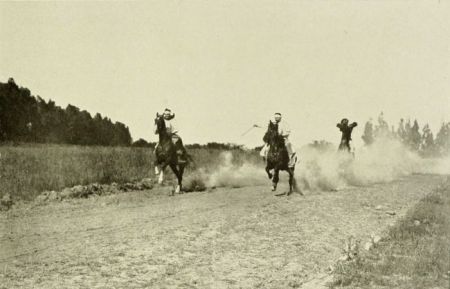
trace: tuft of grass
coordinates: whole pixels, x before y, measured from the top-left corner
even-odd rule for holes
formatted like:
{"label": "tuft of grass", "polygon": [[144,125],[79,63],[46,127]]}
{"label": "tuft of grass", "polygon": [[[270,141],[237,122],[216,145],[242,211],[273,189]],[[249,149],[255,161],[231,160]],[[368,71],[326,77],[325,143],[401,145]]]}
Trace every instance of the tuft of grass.
{"label": "tuft of grass", "polygon": [[338,263],[334,271],[334,281],[329,284],[330,288],[339,288],[348,286],[354,288],[450,288],[449,276],[450,270],[450,178],[445,184],[420,201],[405,217],[389,230],[388,235],[369,251],[355,260],[344,263]]}
{"label": "tuft of grass", "polygon": [[[17,146],[0,146],[0,198],[8,193],[15,200],[21,199],[28,200],[33,199],[43,191],[54,190],[58,191],[64,188],[95,183],[104,184],[134,182],[146,178],[153,177],[154,154],[152,148],[124,147],[113,147],[35,144],[26,144]],[[219,156],[223,150],[201,148],[188,150],[195,162],[186,169],[186,178],[197,169],[201,168],[207,172],[219,167],[223,159]],[[242,150],[232,150],[234,164],[240,164],[247,162],[258,162],[258,157],[256,153]],[[204,184],[194,178],[188,187],[203,189]],[[168,179],[174,179],[168,167]]]}

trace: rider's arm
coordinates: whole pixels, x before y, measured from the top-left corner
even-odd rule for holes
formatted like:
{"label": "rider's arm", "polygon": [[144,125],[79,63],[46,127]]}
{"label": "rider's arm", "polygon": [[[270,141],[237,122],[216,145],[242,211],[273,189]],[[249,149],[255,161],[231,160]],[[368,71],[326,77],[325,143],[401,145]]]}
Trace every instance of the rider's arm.
{"label": "rider's arm", "polygon": [[280,134],[284,137],[286,138],[289,137],[290,133],[290,129],[287,123],[285,122],[281,122],[282,124],[280,128]]}
{"label": "rider's arm", "polygon": [[357,125],[356,121],[355,123],[354,121],[351,125],[351,127],[356,127]]}
{"label": "rider's arm", "polygon": [[173,118],[170,122],[171,128],[171,134],[178,134],[179,130],[178,131],[178,127],[175,120]]}

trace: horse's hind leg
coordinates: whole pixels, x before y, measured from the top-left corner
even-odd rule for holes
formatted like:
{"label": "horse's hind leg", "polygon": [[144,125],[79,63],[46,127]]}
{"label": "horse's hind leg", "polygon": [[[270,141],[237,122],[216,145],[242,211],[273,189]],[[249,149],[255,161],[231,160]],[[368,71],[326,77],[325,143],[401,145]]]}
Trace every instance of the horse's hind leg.
{"label": "horse's hind leg", "polygon": [[302,191],[298,188],[298,185],[296,179],[295,180],[294,169],[292,168],[288,170],[289,176],[289,185],[290,189],[288,195],[294,192],[296,192],[302,195],[303,195]]}
{"label": "horse's hind leg", "polygon": [[176,164],[170,164],[170,166],[174,174],[176,175],[177,179],[177,185],[175,189],[172,194],[173,195],[175,193],[179,193],[181,189],[181,178],[182,178],[179,170],[178,169]]}
{"label": "horse's hind leg", "polygon": [[274,174],[272,180],[272,191],[275,191],[277,187],[277,184],[279,180],[279,169],[275,169],[274,172]]}
{"label": "horse's hind leg", "polygon": [[179,168],[179,174],[177,178],[178,180],[178,192],[181,192],[183,188],[182,187],[182,183],[185,166],[184,165],[180,165]]}
{"label": "horse's hind leg", "polygon": [[289,177],[289,190],[287,194],[288,195],[290,195],[294,190],[294,182],[295,184],[294,175],[294,170],[291,168],[290,168],[286,171],[288,171]]}

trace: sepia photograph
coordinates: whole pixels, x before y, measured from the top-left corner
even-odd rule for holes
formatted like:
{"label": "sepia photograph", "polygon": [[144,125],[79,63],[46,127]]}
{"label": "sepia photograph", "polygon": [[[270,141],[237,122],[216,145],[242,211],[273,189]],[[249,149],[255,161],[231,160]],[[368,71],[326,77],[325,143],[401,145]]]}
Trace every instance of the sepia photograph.
{"label": "sepia photograph", "polygon": [[450,0],[325,0],[321,1],[291,0],[179,0],[121,1],[0,1],[0,289],[30,288],[49,289],[133,288],[266,289],[298,288],[303,289],[371,288],[380,289],[450,289]]}

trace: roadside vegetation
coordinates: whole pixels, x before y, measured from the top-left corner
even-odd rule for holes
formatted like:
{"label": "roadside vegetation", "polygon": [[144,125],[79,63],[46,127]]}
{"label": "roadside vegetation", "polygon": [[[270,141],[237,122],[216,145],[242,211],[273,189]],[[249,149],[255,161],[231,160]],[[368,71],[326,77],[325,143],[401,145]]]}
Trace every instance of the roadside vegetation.
{"label": "roadside vegetation", "polygon": [[[31,144],[0,146],[0,198],[7,193],[14,199],[32,199],[43,191],[50,190],[60,190],[67,187],[97,183],[103,184],[132,182],[147,178],[154,177],[153,166],[154,156],[152,148],[144,147],[113,147],[91,146]],[[198,148],[187,148],[195,162],[187,168],[187,173],[201,167],[205,172],[217,168],[223,160],[218,156],[226,149],[221,148],[202,147]],[[233,164],[240,165],[246,162],[255,163],[260,161],[256,151],[235,148],[227,150],[233,155]],[[170,169],[167,169],[167,177],[171,176]]]}
{"label": "roadside vegetation", "polygon": [[331,288],[449,288],[450,282],[449,278],[450,270],[450,178],[445,185],[440,186],[432,193],[420,201],[403,219],[390,229],[386,237],[366,252],[359,251],[352,260],[337,263],[334,273],[334,280],[330,287]]}

